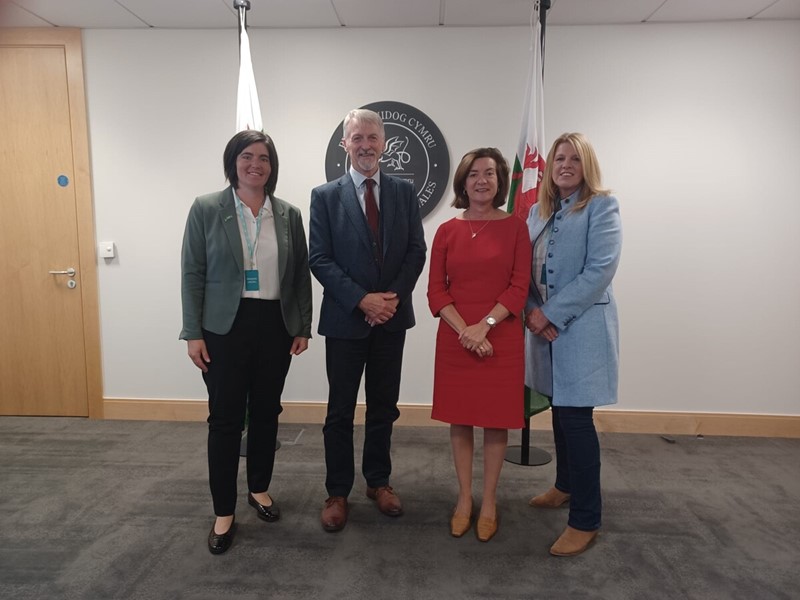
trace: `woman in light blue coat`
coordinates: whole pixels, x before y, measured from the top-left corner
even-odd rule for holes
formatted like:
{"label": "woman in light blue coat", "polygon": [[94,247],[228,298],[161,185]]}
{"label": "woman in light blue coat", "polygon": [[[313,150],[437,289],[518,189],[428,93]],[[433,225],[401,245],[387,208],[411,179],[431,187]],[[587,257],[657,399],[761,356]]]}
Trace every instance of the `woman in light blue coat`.
{"label": "woman in light blue coat", "polygon": [[611,283],[618,265],[621,251],[621,225],[617,200],[601,187],[601,176],[595,153],[587,138],[579,133],[566,133],[557,138],[549,152],[537,203],[532,208],[527,221],[533,250],[532,278],[526,310],[526,385],[550,398],[556,455],[556,480],[552,489],[529,500],[533,507],[556,508],[569,502],[569,517],[566,529],[550,549],[551,555],[572,556],[582,553],[595,538],[601,525],[600,450],[593,418],[593,407],[616,403],[618,383],[618,327],[617,310]]}

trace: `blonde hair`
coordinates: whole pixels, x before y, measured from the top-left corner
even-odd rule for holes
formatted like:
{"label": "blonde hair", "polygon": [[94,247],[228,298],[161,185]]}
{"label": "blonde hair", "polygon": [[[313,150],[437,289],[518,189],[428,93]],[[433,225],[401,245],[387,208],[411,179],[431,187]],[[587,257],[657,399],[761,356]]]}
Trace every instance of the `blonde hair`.
{"label": "blonde hair", "polygon": [[554,158],[558,147],[564,143],[570,144],[579,156],[583,172],[583,179],[578,201],[570,210],[579,211],[585,208],[594,196],[608,195],[610,190],[602,188],[602,180],[601,173],[595,152],[587,137],[581,133],[564,133],[555,140],[548,154],[538,196],[538,203],[539,216],[543,219],[547,219],[553,214],[558,197],[559,191],[553,181]]}

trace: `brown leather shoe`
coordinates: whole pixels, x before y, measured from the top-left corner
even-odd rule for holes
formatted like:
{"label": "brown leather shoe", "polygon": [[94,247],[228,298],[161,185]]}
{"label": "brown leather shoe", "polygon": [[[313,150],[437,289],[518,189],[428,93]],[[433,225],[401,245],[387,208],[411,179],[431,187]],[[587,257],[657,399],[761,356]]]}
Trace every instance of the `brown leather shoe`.
{"label": "brown leather shoe", "polygon": [[585,551],[598,535],[599,530],[589,531],[582,531],[568,526],[550,549],[550,554],[557,556],[563,556],[565,557],[578,555]]}
{"label": "brown leather shoe", "polygon": [[321,523],[324,530],[328,532],[334,532],[339,531],[345,527],[347,520],[348,511],[347,498],[339,496],[331,496],[326,499],[324,507],[321,514]]}
{"label": "brown leather shoe", "polygon": [[529,505],[534,507],[543,508],[557,508],[569,502],[570,498],[570,494],[561,491],[554,487],[552,487],[544,493],[536,496],[529,500]]}
{"label": "brown leather shoe", "polygon": [[497,533],[498,527],[498,523],[497,518],[491,519],[484,517],[479,517],[476,526],[476,534],[479,541],[484,542],[488,542]]}
{"label": "brown leather shoe", "polygon": [[402,505],[399,498],[391,486],[388,485],[375,488],[368,487],[366,493],[367,497],[377,502],[379,510],[384,514],[388,516],[395,517],[402,515],[403,511]]}

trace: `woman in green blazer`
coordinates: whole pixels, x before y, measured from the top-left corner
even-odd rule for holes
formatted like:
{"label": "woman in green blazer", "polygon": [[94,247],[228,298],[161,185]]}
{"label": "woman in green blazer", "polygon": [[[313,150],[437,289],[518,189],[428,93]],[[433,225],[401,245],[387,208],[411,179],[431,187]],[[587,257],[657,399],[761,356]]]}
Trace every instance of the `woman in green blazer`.
{"label": "woman in green blazer", "polygon": [[274,462],[281,394],[292,356],[306,351],[311,334],[312,299],[307,244],[299,209],[274,196],[280,163],[271,137],[250,129],[236,134],[228,143],[223,154],[224,172],[231,185],[222,191],[198,197],[189,211],[182,247],[182,294],[183,328],[179,338],[187,340],[189,357],[202,372],[209,393],[208,442],[209,476],[216,521],[208,536],[208,548],[214,555],[227,551],[234,538],[237,477],[241,432],[248,413],[247,459],[248,501],[263,521],[276,521],[280,512],[268,492]]}

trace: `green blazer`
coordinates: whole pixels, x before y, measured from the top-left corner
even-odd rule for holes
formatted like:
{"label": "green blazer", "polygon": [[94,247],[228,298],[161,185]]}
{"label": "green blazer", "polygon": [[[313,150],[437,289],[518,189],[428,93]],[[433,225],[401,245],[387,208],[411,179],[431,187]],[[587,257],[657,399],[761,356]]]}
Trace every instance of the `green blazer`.
{"label": "green blazer", "polygon": [[[182,301],[183,327],[179,337],[188,340],[203,338],[202,329],[223,335],[230,331],[238,308],[244,284],[244,262],[240,231],[236,214],[232,187],[196,198],[188,214],[182,248]],[[293,337],[311,338],[312,306],[311,284],[306,239],[300,212],[296,207],[276,197],[269,197],[273,210],[278,252],[281,309],[287,332]]]}

